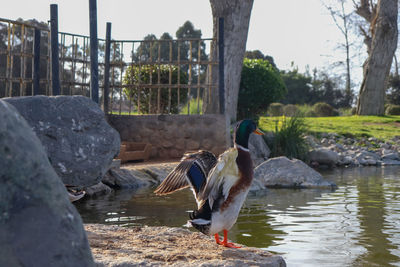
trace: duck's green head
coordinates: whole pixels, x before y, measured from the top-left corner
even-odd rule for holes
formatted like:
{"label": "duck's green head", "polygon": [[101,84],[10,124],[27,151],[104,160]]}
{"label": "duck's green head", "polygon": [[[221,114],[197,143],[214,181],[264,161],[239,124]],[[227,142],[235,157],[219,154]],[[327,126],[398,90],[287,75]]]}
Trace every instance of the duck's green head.
{"label": "duck's green head", "polygon": [[246,119],[239,122],[238,123],[235,130],[234,141],[234,143],[241,146],[245,148],[248,148],[248,141],[251,133],[254,133],[259,135],[263,135],[264,133],[258,129],[254,121],[247,119]]}

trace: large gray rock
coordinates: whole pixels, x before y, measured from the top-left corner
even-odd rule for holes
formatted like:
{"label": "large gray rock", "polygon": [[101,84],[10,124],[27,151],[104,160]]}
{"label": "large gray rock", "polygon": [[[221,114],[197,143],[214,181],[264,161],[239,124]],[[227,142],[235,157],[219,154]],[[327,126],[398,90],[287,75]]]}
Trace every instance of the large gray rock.
{"label": "large gray rock", "polygon": [[290,160],[285,157],[276,157],[268,160],[257,167],[254,172],[255,183],[260,184],[266,188],[270,187],[275,188],[322,188],[326,187],[335,188],[337,184],[325,180],[320,174],[301,161],[296,159]]}
{"label": "large gray rock", "polygon": [[27,121],[41,141],[52,165],[59,176],[65,184],[73,185],[79,187],[85,187],[98,184],[110,166],[113,158],[119,152],[120,142],[120,137],[117,131],[115,130],[106,122],[104,114],[97,104],[86,97],[80,96],[59,96],[55,97],[37,96],[25,97],[6,98],[4,100],[13,105]]}
{"label": "large gray rock", "polygon": [[0,100],[0,230],[0,266],[93,266],[94,264],[90,249],[80,216],[73,205],[69,201],[66,189],[50,164],[41,143],[28,124],[18,113],[14,107]]}
{"label": "large gray rock", "polygon": [[331,166],[332,167],[334,166],[338,163],[340,158],[338,153],[334,151],[332,151],[326,148],[318,148],[309,152],[309,160],[312,162],[318,162],[318,164]]}
{"label": "large gray rock", "polygon": [[249,139],[249,143],[248,145],[250,152],[252,160],[253,160],[254,166],[257,166],[266,160],[267,160],[271,152],[269,148],[265,142],[263,137],[259,135],[253,134],[251,134]]}

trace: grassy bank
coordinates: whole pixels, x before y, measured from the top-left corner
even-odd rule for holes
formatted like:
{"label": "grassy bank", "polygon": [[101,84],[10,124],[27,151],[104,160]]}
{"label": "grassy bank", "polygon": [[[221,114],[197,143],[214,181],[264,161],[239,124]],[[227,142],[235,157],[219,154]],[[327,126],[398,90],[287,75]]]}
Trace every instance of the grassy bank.
{"label": "grassy bank", "polygon": [[[400,136],[400,116],[343,116],[339,117],[308,117],[304,119],[308,127],[309,132],[318,136],[322,133],[335,133],[351,137],[374,137],[379,139],[388,140],[396,136]],[[283,117],[260,117],[259,126],[262,130],[271,131],[275,129],[276,122]]]}

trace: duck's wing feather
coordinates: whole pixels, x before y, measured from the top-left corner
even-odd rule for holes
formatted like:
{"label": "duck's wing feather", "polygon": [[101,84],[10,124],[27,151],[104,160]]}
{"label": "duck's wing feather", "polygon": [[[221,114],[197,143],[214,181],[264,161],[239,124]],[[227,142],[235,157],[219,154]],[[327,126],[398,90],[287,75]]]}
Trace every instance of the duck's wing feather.
{"label": "duck's wing feather", "polygon": [[174,168],[158,187],[154,192],[159,195],[169,194],[174,192],[185,188],[191,186],[195,194],[196,200],[198,192],[204,187],[207,180],[207,177],[210,171],[215,165],[217,161],[216,157],[210,152],[206,151],[197,151],[199,152],[185,154],[178,165]]}
{"label": "duck's wing feather", "polygon": [[229,192],[233,185],[235,185],[239,179],[239,171],[236,163],[236,159],[238,155],[238,152],[236,148],[231,148],[219,156],[217,163],[210,173],[206,184],[204,190],[201,191],[198,197],[198,203],[205,203],[208,198],[210,208],[213,208],[214,201],[221,198],[225,201],[227,199]]}

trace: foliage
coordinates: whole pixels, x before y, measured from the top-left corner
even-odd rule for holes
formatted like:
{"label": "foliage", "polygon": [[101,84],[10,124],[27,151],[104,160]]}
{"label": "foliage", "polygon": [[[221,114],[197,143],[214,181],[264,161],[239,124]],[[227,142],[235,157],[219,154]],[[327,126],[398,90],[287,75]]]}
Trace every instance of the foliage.
{"label": "foliage", "polygon": [[400,115],[400,105],[388,105],[385,111],[385,114],[388,115]]}
{"label": "foliage", "polygon": [[330,105],[326,103],[322,102],[321,102],[314,104],[313,108],[315,113],[318,117],[319,117],[338,116],[338,112]]}
{"label": "foliage", "polygon": [[304,73],[300,73],[297,67],[293,67],[293,69],[288,71],[281,71],[281,76],[287,88],[288,93],[282,101],[285,104],[296,104],[301,105],[308,104],[312,105],[318,102],[325,102],[336,108],[343,107],[350,107],[353,100],[353,95],[345,92],[345,90],[341,89],[343,86],[343,82],[341,76],[331,76],[325,71],[319,71],[315,69],[313,71],[313,76],[311,76],[308,70]]}
{"label": "foliage", "polygon": [[[347,116],[341,117],[326,117],[304,118],[305,122],[308,127],[308,133],[312,134],[331,133],[335,133],[346,136],[363,137],[373,137],[388,141],[394,137],[399,135],[398,123],[400,122],[400,116]],[[259,124],[260,129],[264,131],[274,131],[274,124],[277,119],[276,117],[260,117]]]}
{"label": "foliage", "polygon": [[[169,84],[169,76],[171,71],[171,84],[174,85],[187,83],[187,75],[183,72],[178,72],[177,66],[159,65],[154,66],[150,65],[137,66],[133,65],[127,68],[123,81],[123,92],[137,107],[138,99],[140,103],[140,112],[150,114],[157,113],[158,105],[158,88],[141,88],[135,85],[143,85],[158,84],[158,75],[160,75],[160,84]],[[165,87],[161,87],[160,107],[160,113],[168,113],[169,93],[169,89]],[[170,113],[176,114],[179,110],[178,103],[178,88],[177,86],[171,89],[171,108]],[[187,99],[187,89],[179,88],[179,95],[180,103],[185,103]]]}
{"label": "foliage", "polygon": [[306,104],[302,105],[297,105],[298,110],[299,114],[301,114],[305,117],[316,117],[316,114],[313,108],[313,106]]}
{"label": "foliage", "polygon": [[283,114],[283,109],[284,105],[280,103],[271,103],[268,108],[267,114],[271,116],[282,116]]}
{"label": "foliage", "polygon": [[271,157],[285,156],[291,159],[294,158],[305,160],[308,151],[308,147],[306,142],[303,137],[307,131],[307,127],[305,123],[304,118],[297,116],[293,116],[288,119],[284,116],[275,121],[274,137],[272,143],[268,144],[271,148]]}
{"label": "foliage", "polygon": [[246,59],[245,57],[243,64],[238,100],[237,115],[238,119],[257,117],[267,110],[269,104],[279,100],[286,94],[286,88],[278,72],[267,60],[257,59]]}
{"label": "foliage", "polygon": [[259,50],[254,50],[252,51],[246,51],[244,57],[250,59],[261,59],[269,61],[270,64],[276,69],[278,69],[276,65],[272,56],[265,55]]}
{"label": "foliage", "polygon": [[291,116],[289,117],[295,116],[298,112],[299,111],[297,106],[292,104],[287,104],[289,105],[285,105],[283,109],[283,112],[285,116]]}
{"label": "foliage", "polygon": [[389,104],[400,105],[400,76],[393,74],[392,73],[389,77],[388,82],[388,88],[387,90],[386,99]]}

